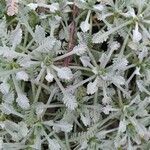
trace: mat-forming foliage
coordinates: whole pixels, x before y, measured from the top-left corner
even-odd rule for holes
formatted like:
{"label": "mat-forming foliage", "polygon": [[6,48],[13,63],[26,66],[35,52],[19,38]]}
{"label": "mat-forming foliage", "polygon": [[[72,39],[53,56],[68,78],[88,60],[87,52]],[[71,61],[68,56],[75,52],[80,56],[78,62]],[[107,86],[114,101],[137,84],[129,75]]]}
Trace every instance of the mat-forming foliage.
{"label": "mat-forming foliage", "polygon": [[7,150],[112,150],[150,150],[150,61],[150,0],[46,0],[1,0],[0,9],[0,114],[0,149]]}

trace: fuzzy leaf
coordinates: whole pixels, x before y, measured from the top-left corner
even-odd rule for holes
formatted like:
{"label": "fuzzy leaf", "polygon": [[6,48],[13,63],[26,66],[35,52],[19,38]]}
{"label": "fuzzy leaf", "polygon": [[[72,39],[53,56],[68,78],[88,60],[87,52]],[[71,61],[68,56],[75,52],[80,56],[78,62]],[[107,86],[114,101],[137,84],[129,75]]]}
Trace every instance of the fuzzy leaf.
{"label": "fuzzy leaf", "polygon": [[93,43],[102,43],[108,39],[107,33],[106,36],[104,31],[100,31],[94,34],[92,39]]}
{"label": "fuzzy leaf", "polygon": [[57,140],[55,139],[48,139],[49,149],[52,150],[60,150],[61,148]]}
{"label": "fuzzy leaf", "polygon": [[63,96],[63,101],[65,105],[66,105],[68,109],[73,110],[78,106],[76,99],[76,97],[70,93],[65,93],[64,98]]}
{"label": "fuzzy leaf", "polygon": [[43,53],[47,53],[53,50],[53,48],[55,45],[57,41],[55,38],[51,37],[48,37],[44,39],[43,40],[39,46],[39,47],[34,50],[35,51],[37,51]]}
{"label": "fuzzy leaf", "polygon": [[21,43],[22,37],[22,29],[18,26],[17,25],[16,29],[11,32],[10,37],[10,41],[13,47],[15,47],[19,44]]}
{"label": "fuzzy leaf", "polygon": [[18,0],[7,0],[7,15],[12,16],[18,13]]}
{"label": "fuzzy leaf", "polygon": [[63,121],[58,121],[60,122],[55,123],[53,127],[53,129],[57,132],[61,131],[66,132],[70,132],[71,131],[73,126],[72,125],[68,123]]}
{"label": "fuzzy leaf", "polygon": [[28,109],[30,107],[29,100],[26,96],[27,95],[21,94],[19,94],[16,100],[16,101],[21,108],[24,109]]}
{"label": "fuzzy leaf", "polygon": [[45,36],[45,32],[44,28],[38,25],[37,25],[35,29],[35,34],[34,35],[35,37],[34,38],[37,43],[42,44],[43,39],[44,41]]}

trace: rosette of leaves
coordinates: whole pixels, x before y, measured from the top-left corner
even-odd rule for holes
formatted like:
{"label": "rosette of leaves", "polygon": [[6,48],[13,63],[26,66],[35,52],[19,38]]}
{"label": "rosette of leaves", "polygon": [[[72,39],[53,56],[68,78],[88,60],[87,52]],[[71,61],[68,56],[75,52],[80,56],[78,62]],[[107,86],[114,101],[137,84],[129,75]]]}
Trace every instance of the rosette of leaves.
{"label": "rosette of leaves", "polygon": [[45,0],[6,0],[2,0],[0,6],[0,110],[0,149],[9,150],[32,149],[43,150],[41,149],[60,150],[100,150],[119,150],[123,149],[132,150],[138,149],[144,150],[149,149],[150,131],[150,119],[149,115],[150,111],[150,69],[149,65],[150,55],[150,48],[149,44],[150,36],[150,13],[149,0],[76,0],[72,1],[66,0],[53,0],[49,1]]}

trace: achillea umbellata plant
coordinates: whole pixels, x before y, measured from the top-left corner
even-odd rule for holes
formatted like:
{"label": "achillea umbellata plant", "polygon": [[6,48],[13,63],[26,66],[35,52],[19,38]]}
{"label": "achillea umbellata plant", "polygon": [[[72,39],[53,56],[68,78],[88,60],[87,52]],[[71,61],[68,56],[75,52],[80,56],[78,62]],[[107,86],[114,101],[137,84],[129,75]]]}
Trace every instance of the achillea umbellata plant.
{"label": "achillea umbellata plant", "polygon": [[0,5],[0,150],[104,150],[150,150],[150,0],[46,0],[1,0]]}

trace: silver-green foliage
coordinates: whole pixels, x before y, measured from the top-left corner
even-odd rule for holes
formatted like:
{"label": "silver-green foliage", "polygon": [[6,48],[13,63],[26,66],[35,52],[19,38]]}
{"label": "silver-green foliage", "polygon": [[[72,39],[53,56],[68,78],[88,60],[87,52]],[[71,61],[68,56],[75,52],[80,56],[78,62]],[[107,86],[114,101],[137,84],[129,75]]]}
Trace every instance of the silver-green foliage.
{"label": "silver-green foliage", "polygon": [[[1,14],[0,25],[0,129],[0,149],[7,150],[30,150],[34,149],[39,150],[45,149],[54,150],[145,150],[150,150],[150,63],[150,0],[56,0],[6,0],[6,12]],[[68,46],[70,44],[71,24],[75,20],[74,48],[70,51]],[[75,5],[78,9],[78,15],[73,18],[72,15]],[[64,63],[70,58],[69,64]]]}

